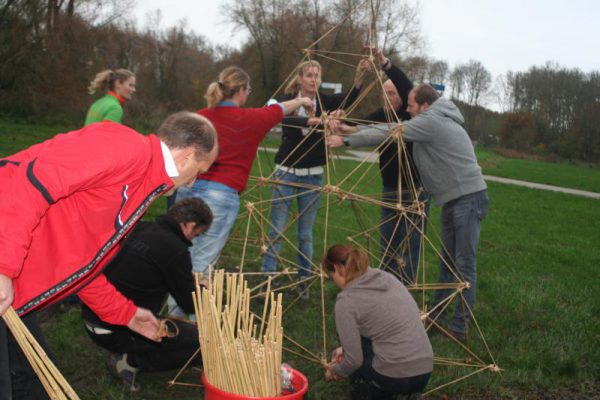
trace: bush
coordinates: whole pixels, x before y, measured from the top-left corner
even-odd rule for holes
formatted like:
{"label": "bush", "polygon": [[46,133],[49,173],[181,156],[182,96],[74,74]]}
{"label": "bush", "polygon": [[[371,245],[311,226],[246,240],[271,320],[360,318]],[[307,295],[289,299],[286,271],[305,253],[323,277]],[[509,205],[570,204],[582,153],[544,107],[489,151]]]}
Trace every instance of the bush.
{"label": "bush", "polygon": [[596,162],[600,161],[600,102],[595,102],[582,108],[576,117],[573,125],[561,141],[559,149],[561,155],[571,158],[577,158],[589,162]]}
{"label": "bush", "polygon": [[515,112],[513,113],[509,113],[502,116],[498,133],[500,145],[504,147],[519,150],[528,150],[533,147],[536,136],[536,123],[532,114],[525,112]]}

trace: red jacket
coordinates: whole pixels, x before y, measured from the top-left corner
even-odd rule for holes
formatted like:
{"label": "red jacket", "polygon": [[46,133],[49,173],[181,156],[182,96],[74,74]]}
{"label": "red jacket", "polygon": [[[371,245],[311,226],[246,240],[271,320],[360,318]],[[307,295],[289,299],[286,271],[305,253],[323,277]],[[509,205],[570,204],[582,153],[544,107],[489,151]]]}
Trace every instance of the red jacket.
{"label": "red jacket", "polygon": [[218,135],[219,149],[218,157],[206,173],[198,176],[199,179],[214,181],[224,184],[240,192],[245,189],[258,147],[260,143],[269,130],[282,121],[283,113],[281,106],[275,104],[259,108],[241,108],[237,106],[222,105],[211,109],[207,108],[199,110],[198,113],[211,121],[215,127]]}
{"label": "red jacket", "polygon": [[153,135],[146,137],[122,125],[110,121],[90,125],[80,130],[58,135],[52,139],[0,160],[0,273],[12,278],[15,296],[13,306],[20,315],[40,308],[79,290],[78,295],[101,319],[113,324],[126,325],[135,313],[136,306],[120,294],[101,273],[102,268],[116,253],[118,243],[142,215],[154,199],[171,187],[173,183],[166,173],[159,139]]}

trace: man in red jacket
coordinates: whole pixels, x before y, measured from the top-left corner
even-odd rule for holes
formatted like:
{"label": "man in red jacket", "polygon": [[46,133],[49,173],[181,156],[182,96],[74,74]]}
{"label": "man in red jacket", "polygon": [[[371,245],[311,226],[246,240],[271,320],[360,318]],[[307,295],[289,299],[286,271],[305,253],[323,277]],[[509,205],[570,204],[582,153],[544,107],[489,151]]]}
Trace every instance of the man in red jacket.
{"label": "man in red jacket", "polygon": [[[44,343],[33,312],[74,293],[103,320],[111,324],[124,325],[144,336],[157,341],[158,322],[150,311],[137,307],[114,288],[100,271],[116,253],[119,242],[133,226],[157,197],[194,181],[197,175],[206,172],[216,157],[218,150],[216,131],[208,120],[194,113],[181,112],[172,115],[163,122],[156,135],[143,136],[125,126],[110,122],[95,123],[79,130],[60,135],[0,160],[0,316],[12,305]],[[34,398],[36,379],[17,376],[28,372],[13,370],[15,351],[5,327],[1,325],[0,336],[0,369],[10,366],[15,398]],[[6,390],[0,370],[0,391],[11,397],[11,390]]]}

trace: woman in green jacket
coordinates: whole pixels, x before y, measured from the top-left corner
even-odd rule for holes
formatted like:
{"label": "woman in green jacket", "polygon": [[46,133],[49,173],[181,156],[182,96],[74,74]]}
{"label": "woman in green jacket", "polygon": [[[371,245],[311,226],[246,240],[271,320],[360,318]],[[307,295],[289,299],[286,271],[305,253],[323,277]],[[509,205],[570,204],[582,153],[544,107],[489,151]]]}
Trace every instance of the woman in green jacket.
{"label": "woman in green jacket", "polygon": [[125,101],[130,100],[136,89],[136,83],[135,76],[131,71],[124,69],[118,69],[114,71],[110,70],[105,70],[98,73],[88,88],[90,94],[94,94],[99,91],[107,92],[104,96],[93,103],[87,114],[84,125],[107,120],[121,123],[123,115],[123,108]]}

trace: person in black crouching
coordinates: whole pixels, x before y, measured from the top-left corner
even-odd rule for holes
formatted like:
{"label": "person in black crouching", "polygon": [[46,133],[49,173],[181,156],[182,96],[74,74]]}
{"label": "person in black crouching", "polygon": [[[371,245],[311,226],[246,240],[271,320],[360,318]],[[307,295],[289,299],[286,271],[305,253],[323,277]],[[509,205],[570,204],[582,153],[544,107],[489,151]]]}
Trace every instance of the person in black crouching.
{"label": "person in black crouching", "polygon": [[[211,210],[200,198],[189,198],[178,202],[169,209],[167,214],[159,216],[154,222],[140,222],[132,231],[115,258],[105,270],[106,278],[125,296],[138,306],[146,308],[158,315],[168,294],[172,295],[180,307],[187,313],[194,314],[192,294],[195,288],[190,255],[188,249],[192,244],[191,239],[199,235],[211,225],[213,217]],[[177,334],[173,337],[164,337],[161,342],[153,342],[122,326],[111,325],[102,321],[86,305],[82,305],[82,315],[87,332],[94,343],[112,353],[109,363],[110,367],[133,392],[141,387],[135,382],[136,374],[141,371],[162,371],[181,367],[199,348],[198,332],[195,324],[171,319],[171,330]],[[202,362],[199,355],[192,361],[197,365]]]}

